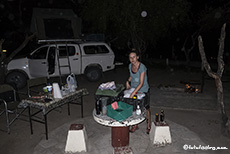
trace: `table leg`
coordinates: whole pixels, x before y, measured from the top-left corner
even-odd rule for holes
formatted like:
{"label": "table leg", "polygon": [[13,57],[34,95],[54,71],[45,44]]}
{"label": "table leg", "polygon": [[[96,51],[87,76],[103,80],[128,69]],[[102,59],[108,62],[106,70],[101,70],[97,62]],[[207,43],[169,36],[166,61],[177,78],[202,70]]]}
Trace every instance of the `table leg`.
{"label": "table leg", "polygon": [[31,117],[31,110],[30,106],[28,106],[28,110],[29,118],[30,126],[31,134],[33,134],[32,120]]}
{"label": "table leg", "polygon": [[67,103],[68,109],[68,115],[70,115],[70,103],[69,102]]}
{"label": "table leg", "polygon": [[46,140],[48,140],[48,132],[47,119],[47,115],[45,114],[44,116],[45,126]]}
{"label": "table leg", "polygon": [[121,147],[128,146],[129,144],[129,128],[128,126],[126,127],[112,127],[111,129],[112,145],[114,147]]}
{"label": "table leg", "polygon": [[83,119],[83,97],[82,95],[80,100],[81,102],[80,101],[81,104],[81,116]]}

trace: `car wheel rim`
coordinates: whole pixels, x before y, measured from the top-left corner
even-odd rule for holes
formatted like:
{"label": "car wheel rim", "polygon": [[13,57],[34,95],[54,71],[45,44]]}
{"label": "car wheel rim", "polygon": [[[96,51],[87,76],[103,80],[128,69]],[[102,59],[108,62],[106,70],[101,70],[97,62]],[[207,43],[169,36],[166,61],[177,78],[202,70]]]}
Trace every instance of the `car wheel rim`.
{"label": "car wheel rim", "polygon": [[93,71],[89,73],[89,77],[94,80],[98,78],[98,72],[97,71]]}
{"label": "car wheel rim", "polygon": [[21,80],[20,76],[13,76],[10,80],[10,82],[13,82],[17,85],[19,85]]}

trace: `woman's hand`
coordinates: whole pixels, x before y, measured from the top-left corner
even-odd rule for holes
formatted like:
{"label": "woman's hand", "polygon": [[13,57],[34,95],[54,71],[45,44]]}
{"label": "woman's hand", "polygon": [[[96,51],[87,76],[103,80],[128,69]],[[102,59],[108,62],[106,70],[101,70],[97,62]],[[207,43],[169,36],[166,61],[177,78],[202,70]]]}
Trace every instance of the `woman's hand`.
{"label": "woman's hand", "polygon": [[131,93],[129,97],[129,98],[133,98],[135,94],[136,93]]}
{"label": "woman's hand", "polygon": [[131,88],[128,80],[126,83],[126,89],[130,89]]}

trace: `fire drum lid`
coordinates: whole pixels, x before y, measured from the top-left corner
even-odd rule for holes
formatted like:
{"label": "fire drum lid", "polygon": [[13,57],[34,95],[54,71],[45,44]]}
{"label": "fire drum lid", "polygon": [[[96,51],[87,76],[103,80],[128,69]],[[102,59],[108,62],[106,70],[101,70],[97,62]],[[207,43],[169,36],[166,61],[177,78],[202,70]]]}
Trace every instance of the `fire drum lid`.
{"label": "fire drum lid", "polygon": [[70,130],[82,130],[83,128],[83,124],[71,124],[69,131]]}

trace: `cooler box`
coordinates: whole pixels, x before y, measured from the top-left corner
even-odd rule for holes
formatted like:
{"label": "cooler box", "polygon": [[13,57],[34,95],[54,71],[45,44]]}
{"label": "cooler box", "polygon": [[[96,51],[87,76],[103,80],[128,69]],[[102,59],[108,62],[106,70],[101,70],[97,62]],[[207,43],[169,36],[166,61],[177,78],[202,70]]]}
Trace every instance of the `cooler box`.
{"label": "cooler box", "polygon": [[116,88],[113,90],[106,90],[108,89],[104,90],[98,89],[97,90],[95,94],[97,96],[101,96],[99,97],[105,96],[118,97],[125,88],[124,85],[120,84],[116,84]]}
{"label": "cooler box", "polygon": [[116,84],[116,89],[112,90],[103,90],[97,89],[96,93],[95,94],[95,99],[98,100],[102,97],[107,97],[109,98],[108,103],[109,104],[113,103],[115,101],[119,101],[119,98],[123,96],[124,95],[122,95],[125,88],[124,85],[120,84]]}
{"label": "cooler box", "polygon": [[133,110],[133,106],[128,104],[121,101],[116,102],[118,103],[118,107],[115,111],[112,107],[110,103],[110,105],[107,105],[107,116],[108,116],[118,121],[122,121],[126,119],[131,116],[132,116]]}

